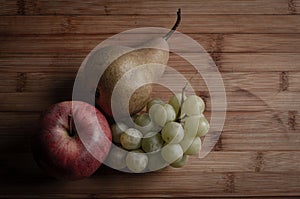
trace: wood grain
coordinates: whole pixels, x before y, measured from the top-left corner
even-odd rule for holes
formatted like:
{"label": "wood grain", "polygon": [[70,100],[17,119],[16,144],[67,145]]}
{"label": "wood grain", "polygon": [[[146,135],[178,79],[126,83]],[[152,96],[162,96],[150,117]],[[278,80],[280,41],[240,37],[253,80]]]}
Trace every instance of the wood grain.
{"label": "wood grain", "polygon": [[[137,15],[154,14],[172,14],[179,8],[183,9],[184,14],[290,14],[292,9],[296,9],[296,7],[288,8],[288,2],[283,0],[269,0],[265,1],[259,0],[243,0],[239,1],[229,0],[223,0],[221,3],[216,0],[206,0],[198,1],[194,0],[184,1],[183,0],[174,2],[170,1],[163,1],[159,0],[153,1],[154,0],[144,2],[135,0],[129,4],[126,2],[121,2],[116,0],[110,1],[102,1],[90,0],[81,2],[66,0],[60,1],[56,0],[51,2],[44,0],[32,1],[34,0],[27,0],[24,7],[26,15],[86,15],[109,15],[129,15],[133,14]],[[73,6],[65,6],[71,4]]]}
{"label": "wood grain", "polygon": [[[278,93],[276,92],[256,92],[252,93],[246,90],[243,90],[235,92],[227,92],[227,111],[260,111],[274,109],[278,111],[287,110],[299,110],[299,106],[300,94],[297,92],[291,92],[287,91]],[[4,104],[0,104],[0,109],[3,111],[40,111],[44,109],[50,105],[57,102],[65,100],[70,100],[72,96],[71,91],[59,92],[55,92],[55,90],[50,92],[27,92],[5,93],[0,93],[0,100],[7,102]],[[211,110],[211,103],[210,98],[220,96],[220,92],[214,92],[209,94],[205,92],[197,92],[206,102],[208,112]],[[155,90],[154,88],[153,96],[162,96],[162,100],[167,100],[171,92],[163,90]],[[218,107],[218,103],[216,105],[215,111],[223,111],[224,109]],[[24,103],[25,100],[28,103]]]}
{"label": "wood grain", "polygon": [[15,73],[4,73],[0,74],[0,77],[2,80],[0,84],[0,92],[7,92],[5,93],[12,92],[10,93],[17,92],[38,92],[36,91],[45,92],[51,92],[53,93],[58,92],[62,92],[67,91],[72,92],[74,81],[76,76],[76,72],[68,73],[22,73],[19,72]]}
{"label": "wood grain", "polygon": [[[182,0],[174,1],[152,0],[148,1],[92,0],[81,1],[61,0],[2,0],[0,4],[0,163],[0,198],[77,198],[138,197],[189,197],[238,198],[242,197],[255,198],[299,198],[300,194],[300,105],[300,0]],[[216,63],[224,82],[227,98],[227,110],[224,127],[220,139],[210,154],[203,159],[192,157],[187,165],[180,169],[167,168],[159,172],[136,175],[118,172],[103,166],[90,178],[82,181],[72,182],[59,181],[50,178],[38,168],[31,154],[30,142],[32,134],[37,131],[38,120],[40,113],[53,103],[71,99],[73,82],[78,69],[86,55],[99,43],[119,32],[140,27],[159,27],[170,28],[174,22],[179,6],[182,10],[182,22],[178,30],[186,34],[202,45]],[[205,114],[209,119],[212,114],[211,98],[218,98],[222,88],[212,83],[213,92],[209,92],[201,76],[195,74],[195,69],[188,62],[171,51],[169,65],[185,76],[199,95],[205,100],[207,108]],[[201,59],[205,54],[185,43],[172,45],[179,34],[174,34],[169,41],[171,49],[177,50],[190,58],[196,56],[207,70],[216,69],[211,60]],[[155,86],[153,94],[167,100],[172,93],[161,86]],[[127,34],[127,42],[139,42],[139,35]],[[221,119],[221,110],[216,108],[214,114],[215,119]],[[178,88],[182,87],[176,78],[170,82]],[[210,133],[216,133],[213,125]]]}
{"label": "wood grain", "polygon": [[15,0],[7,0],[2,5],[0,12],[1,15],[15,15],[21,13],[17,11],[23,10],[23,14],[28,15],[108,15],[127,15],[133,14],[137,15],[156,14],[173,14],[179,7],[184,10],[184,14],[296,14],[299,8],[298,4],[298,0],[295,0],[292,4],[288,1],[282,0],[242,0],[238,1],[230,0],[223,0],[221,3],[217,0],[203,0],[199,2],[194,0],[184,1],[176,1],[176,3],[169,1],[154,0],[143,2],[135,0],[130,5],[126,2],[121,2],[116,0],[112,1],[104,1],[90,0],[82,2],[66,0],[60,1],[56,0],[51,2],[44,0],[27,0],[22,4]]}
{"label": "wood grain", "polygon": [[[215,148],[218,151],[233,151],[237,152],[241,151],[245,152],[250,151],[262,151],[266,152],[271,151],[300,151],[300,134],[299,136],[300,124],[298,121],[300,116],[300,111],[292,114],[288,111],[279,112],[275,111],[266,111],[264,112],[228,112],[226,116],[225,124],[219,141]],[[0,112],[0,122],[1,126],[0,143],[0,154],[17,153],[30,152],[30,138],[37,130],[38,119],[41,113],[40,111],[32,113],[33,112]],[[210,112],[206,112],[206,116],[210,118]],[[292,123],[291,118],[296,118]],[[219,119],[219,115],[214,116]],[[298,162],[296,158],[294,161]]]}
{"label": "wood grain", "polygon": [[[300,124],[298,120],[300,115],[300,112],[294,113],[295,119],[293,126],[290,126],[290,120],[291,116],[288,110],[279,113],[275,111],[247,112],[229,112],[226,114],[226,118],[224,127],[223,131],[225,132],[238,134],[238,132],[253,134],[260,134],[263,132],[267,134],[275,133],[279,134],[296,133],[300,128]],[[2,129],[2,135],[9,136],[27,136],[29,132],[33,132],[37,125],[37,121],[40,115],[43,110],[42,111],[30,112],[0,112],[0,129]],[[211,116],[211,112],[206,111],[205,114],[209,119]],[[220,114],[214,113],[218,119],[220,118]],[[270,139],[273,138],[269,135]]]}
{"label": "wood grain", "polygon": [[[237,53],[211,53],[212,57],[218,67],[219,71],[224,72],[283,72],[281,71],[290,72],[300,72],[300,53]],[[54,53],[34,54],[26,53],[28,54],[14,53],[2,53],[0,57],[0,62],[1,64],[0,71],[4,73],[29,73],[33,72],[40,73],[76,73],[86,55],[84,52],[80,53],[63,53]],[[179,71],[185,72],[192,71],[191,66],[187,61],[171,52],[168,65]],[[289,73],[290,78],[294,78],[293,73]],[[290,80],[294,82],[298,80]]]}
{"label": "wood grain", "polygon": [[[206,34],[194,34],[189,36],[200,43],[207,52],[214,53],[296,53],[288,63],[299,60],[297,54],[300,53],[300,34],[242,34],[230,34],[226,35]],[[82,56],[86,56],[91,50],[111,35],[102,35],[98,36],[84,35],[69,35],[64,37],[58,36],[25,36],[27,37],[19,36],[4,36],[0,38],[1,39],[0,54],[26,54],[33,53],[36,55],[45,55],[60,56],[63,54],[70,54],[72,55],[80,53]],[[178,52],[190,53],[192,54],[202,52],[199,48],[187,48],[186,44],[182,44],[182,46],[177,46],[174,50]],[[276,59],[282,58],[285,62],[288,58],[280,57]],[[185,50],[177,51],[181,47]],[[288,68],[289,65],[285,66]]]}
{"label": "wood grain", "polygon": [[[133,175],[115,172],[112,172],[100,173],[92,178],[78,182],[59,182],[43,177],[37,177],[32,179],[30,183],[25,183],[24,177],[14,183],[19,187],[19,193],[27,193],[41,195],[46,191],[51,193],[60,194],[65,192],[75,194],[88,193],[97,197],[104,197],[109,194],[112,197],[125,197],[128,190],[134,189],[131,195],[135,197],[143,197],[149,190],[150,185],[154,192],[147,194],[150,197],[165,197],[210,196],[240,196],[247,191],[247,196],[255,196],[259,195],[268,196],[297,196],[299,187],[299,179],[296,175],[289,173],[259,173],[247,172],[237,173],[233,172],[225,173],[206,173],[199,170],[189,170],[183,169],[179,170],[168,168],[159,173],[154,173],[142,174],[143,181],[135,180],[138,175]],[[198,179],[191,182],[186,182],[189,186],[186,187],[185,192],[181,191],[182,183],[190,177],[192,172]],[[1,184],[7,194],[15,194],[10,180],[5,184]],[[213,183],[214,189],[214,193],[210,192]],[[117,183],[123,184],[121,186],[113,186]],[[255,186],[258,184],[260,185],[260,190]],[[283,194],[284,190],[288,192]],[[84,182],[84,187],[81,186]],[[199,185],[202,188],[199,190]],[[20,186],[23,182],[24,184]]]}
{"label": "wood grain", "polygon": [[[292,172],[299,173],[299,162],[296,160],[300,158],[300,152],[296,151],[271,151],[263,152],[257,151],[250,152],[212,151],[209,155],[202,159],[200,159],[197,157],[189,157],[189,164],[183,169],[188,170],[200,171],[204,173],[240,172],[271,173],[279,172],[282,173],[287,173]],[[46,175],[38,169],[31,153],[16,153],[14,160],[9,157],[11,154],[5,154],[1,156],[1,160],[4,164],[4,169],[0,171],[3,173],[10,173],[14,170],[17,171],[24,170],[23,175],[41,176],[41,177]]]}
{"label": "wood grain", "polygon": [[295,53],[220,53],[218,57],[219,61],[216,61],[220,71],[230,71],[234,72],[245,71],[255,71],[259,72],[270,71],[270,72],[275,71],[299,71],[300,67],[297,63],[300,63],[300,58],[299,54]]}
{"label": "wood grain", "polygon": [[[7,72],[0,74],[0,93],[29,92],[46,92],[57,91],[55,92],[64,91],[72,91],[74,82],[76,77],[76,69],[74,71],[66,73],[56,72],[48,73],[50,72],[19,72],[9,73]],[[292,74],[285,74],[289,85],[282,85],[282,73],[278,72],[265,72],[261,73],[251,72],[223,72],[222,77],[226,91],[239,91],[242,89],[251,92],[263,91],[270,92],[278,92],[283,90],[283,89],[291,91],[299,91],[300,76],[300,72],[296,72]],[[196,91],[209,91],[203,77],[199,75],[195,69],[191,66],[184,67],[176,68],[178,72],[183,74],[184,76],[191,84]],[[222,91],[223,87],[213,81],[216,77],[210,76],[205,80],[212,82],[210,86],[211,91]],[[179,83],[181,79],[177,77],[169,80],[169,83],[174,85],[174,88],[180,89],[183,86]],[[160,88],[156,86],[156,91],[160,93]],[[257,83],[253,86],[253,82]],[[41,85],[40,82],[44,82]]]}
{"label": "wood grain", "polygon": [[[167,15],[132,15],[116,16],[112,15],[98,16],[25,16],[3,16],[0,22],[0,34],[5,35],[39,34],[99,34],[115,34],[132,28],[149,27],[154,27],[171,28],[174,22],[176,15],[174,11],[173,16]],[[196,33],[278,33],[285,34],[290,33],[294,34],[300,32],[300,15],[188,15],[183,16],[182,23],[177,31],[187,34]]]}
{"label": "wood grain", "polygon": [[17,15],[18,13],[18,8],[17,1],[11,0],[2,0],[0,6],[0,15]]}

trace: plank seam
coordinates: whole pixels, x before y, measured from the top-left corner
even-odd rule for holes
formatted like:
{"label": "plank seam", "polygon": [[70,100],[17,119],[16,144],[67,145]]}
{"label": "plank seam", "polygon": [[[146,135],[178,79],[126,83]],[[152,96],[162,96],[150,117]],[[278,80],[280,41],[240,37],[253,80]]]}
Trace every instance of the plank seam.
{"label": "plank seam", "polygon": [[213,38],[210,47],[212,49],[210,53],[210,54],[216,65],[221,72],[222,68],[220,61],[222,60],[221,54],[223,48],[224,38],[224,34],[216,34],[218,35],[213,35]]}
{"label": "plank seam", "polygon": [[27,80],[27,74],[22,72],[20,73],[18,73],[17,77],[16,92],[24,92]]}
{"label": "plank seam", "polygon": [[18,12],[17,10],[18,15],[25,15],[25,0],[18,0],[17,2]]}
{"label": "plank seam", "polygon": [[296,130],[296,117],[297,111],[288,111],[288,124],[289,130]]}
{"label": "plank seam", "polygon": [[255,162],[255,172],[260,172],[262,167],[264,163],[263,153],[260,151],[261,152],[257,152]]}
{"label": "plank seam", "polygon": [[280,85],[279,88],[280,86],[280,91],[287,91],[289,86],[289,83],[288,72],[281,72],[280,75],[280,79],[279,83],[280,81]]}
{"label": "plank seam", "polygon": [[296,6],[296,2],[295,4],[294,0],[288,0],[288,12],[292,15],[296,15],[297,13]]}
{"label": "plank seam", "polygon": [[225,179],[226,179],[224,192],[227,193],[234,193],[235,191],[235,177],[234,173],[230,172],[226,174]]}

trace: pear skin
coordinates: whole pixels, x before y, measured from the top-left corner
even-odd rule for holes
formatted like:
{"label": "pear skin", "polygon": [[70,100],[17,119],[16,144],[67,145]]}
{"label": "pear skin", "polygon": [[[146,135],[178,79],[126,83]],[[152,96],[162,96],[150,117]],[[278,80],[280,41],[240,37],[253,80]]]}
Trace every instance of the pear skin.
{"label": "pear skin", "polygon": [[[111,99],[112,93],[117,83],[123,76],[127,72],[137,67],[142,66],[146,64],[159,64],[166,65],[168,61],[169,57],[169,52],[165,50],[153,48],[141,48],[140,48],[127,53],[121,56],[109,65],[100,79],[99,83],[97,88],[100,96],[96,98],[96,104],[100,106],[108,115],[112,116],[111,103]],[[129,113],[134,114],[140,111],[146,105],[149,100],[151,96],[152,88],[151,84],[147,84],[138,88],[133,94],[130,99],[129,104]],[[126,87],[134,87],[141,82],[136,79],[143,76],[144,80],[152,81],[159,76],[153,67],[146,68],[148,69],[143,68],[143,73],[137,72],[136,74],[129,77],[128,84],[123,85],[125,90],[127,90]],[[119,94],[119,99],[121,100],[127,98],[122,96],[122,90]],[[126,114],[123,110],[118,111],[120,115]],[[167,46],[166,40],[160,39],[164,41]],[[124,92],[125,95],[128,92]]]}
{"label": "pear skin", "polygon": [[[116,84],[122,79],[124,83],[121,86],[116,92],[119,106],[117,110],[118,114],[125,116],[128,112],[132,115],[142,110],[150,99],[152,91],[152,85],[150,84],[143,85],[143,82],[152,82],[163,74],[164,68],[163,66],[167,64],[169,57],[169,48],[167,40],[172,34],[180,23],[180,8],[177,13],[177,21],[173,27],[165,36],[152,39],[134,48],[132,48],[121,46],[114,46],[106,47],[94,53],[92,59],[86,64],[92,67],[86,67],[85,75],[90,85],[97,85],[96,95],[95,99],[96,105],[104,111],[107,115],[112,116],[111,100]],[[136,88],[131,96],[129,96],[130,100],[126,102],[129,108],[123,100],[129,97],[127,96],[133,88]],[[94,75],[99,73],[99,69],[102,75],[100,79]],[[137,70],[140,66],[141,70]],[[156,65],[156,68],[151,66]],[[146,65],[150,67],[145,67]],[[162,67],[157,67],[158,65]]]}

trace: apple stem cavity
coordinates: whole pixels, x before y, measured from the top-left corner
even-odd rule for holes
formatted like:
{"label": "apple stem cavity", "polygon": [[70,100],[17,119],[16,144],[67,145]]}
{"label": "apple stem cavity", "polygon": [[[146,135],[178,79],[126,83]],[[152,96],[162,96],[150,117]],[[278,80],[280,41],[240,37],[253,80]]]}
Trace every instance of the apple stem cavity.
{"label": "apple stem cavity", "polygon": [[164,36],[163,35],[163,39],[168,40],[169,38],[175,31],[179,25],[181,21],[181,9],[179,8],[177,12],[177,19],[174,25],[170,31]]}
{"label": "apple stem cavity", "polygon": [[73,117],[70,113],[68,116],[68,123],[69,127],[68,134],[71,138],[72,137],[76,134],[76,129],[74,125],[74,122]]}

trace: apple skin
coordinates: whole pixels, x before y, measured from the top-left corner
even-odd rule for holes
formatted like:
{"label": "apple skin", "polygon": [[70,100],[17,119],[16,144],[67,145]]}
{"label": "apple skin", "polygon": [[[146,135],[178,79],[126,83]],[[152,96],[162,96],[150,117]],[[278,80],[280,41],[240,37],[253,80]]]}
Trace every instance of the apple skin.
{"label": "apple skin", "polygon": [[[39,131],[33,136],[32,143],[32,149],[33,155],[39,166],[50,176],[60,179],[75,180],[82,179],[91,176],[100,166],[104,161],[110,150],[112,137],[109,125],[102,113],[93,106],[87,103],[78,101],[65,101],[53,105],[46,110],[42,115],[39,122]],[[76,125],[76,130],[70,135],[70,123],[74,131]],[[71,123],[73,118],[73,123]]]}

